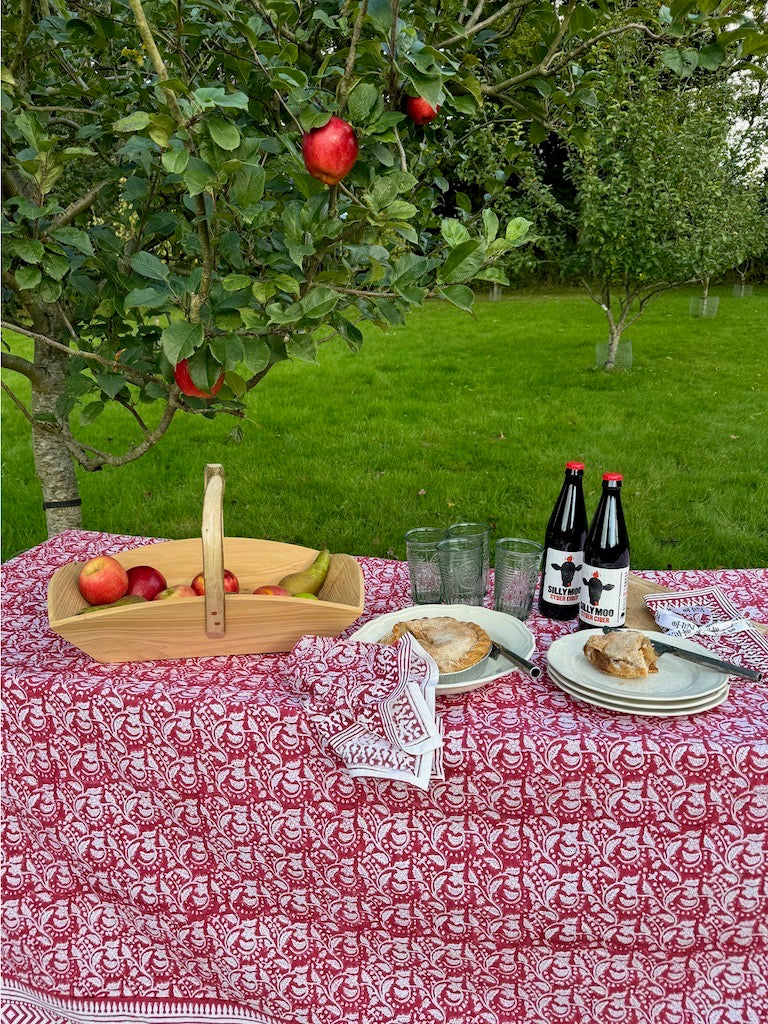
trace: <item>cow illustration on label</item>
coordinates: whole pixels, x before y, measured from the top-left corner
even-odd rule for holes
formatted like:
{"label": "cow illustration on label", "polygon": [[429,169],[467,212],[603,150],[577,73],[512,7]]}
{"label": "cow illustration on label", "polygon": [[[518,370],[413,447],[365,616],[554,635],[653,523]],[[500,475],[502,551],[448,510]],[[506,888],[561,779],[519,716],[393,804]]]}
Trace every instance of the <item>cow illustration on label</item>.
{"label": "cow illustration on label", "polygon": [[568,556],[562,564],[550,563],[552,568],[560,572],[563,587],[568,588],[572,586],[576,572],[580,572],[583,568],[582,564],[574,564],[572,556]]}
{"label": "cow illustration on label", "polygon": [[583,584],[588,588],[589,600],[591,605],[599,605],[604,591],[609,591],[614,589],[614,584],[605,583],[601,580],[596,570],[589,579],[583,577]]}

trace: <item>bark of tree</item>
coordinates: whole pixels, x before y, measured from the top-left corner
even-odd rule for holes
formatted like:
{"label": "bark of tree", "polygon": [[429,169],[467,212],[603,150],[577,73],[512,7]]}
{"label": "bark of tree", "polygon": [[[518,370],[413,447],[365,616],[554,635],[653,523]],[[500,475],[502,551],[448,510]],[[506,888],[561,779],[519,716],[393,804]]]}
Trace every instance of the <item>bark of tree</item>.
{"label": "bark of tree", "polygon": [[[63,351],[36,341],[34,355],[36,375],[32,383],[31,410],[35,421],[32,428],[32,437],[35,472],[41,488],[48,536],[53,536],[68,529],[79,529],[82,525],[81,503],[73,456],[69,449],[56,412],[57,399],[63,392],[70,357]],[[53,310],[38,310],[34,317],[39,333],[56,338],[66,336],[62,329],[64,319]]]}

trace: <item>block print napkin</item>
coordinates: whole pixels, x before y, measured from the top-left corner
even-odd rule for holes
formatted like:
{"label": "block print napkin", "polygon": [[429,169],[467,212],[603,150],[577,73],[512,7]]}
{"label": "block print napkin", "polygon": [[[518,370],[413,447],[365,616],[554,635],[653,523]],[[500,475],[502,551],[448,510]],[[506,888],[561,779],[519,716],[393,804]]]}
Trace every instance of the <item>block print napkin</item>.
{"label": "block print napkin", "polygon": [[298,695],[320,744],[334,752],[344,763],[351,776],[401,780],[426,790],[431,777],[442,777],[442,732],[435,715],[435,689],[438,679],[437,665],[412,636],[405,636],[395,647],[307,635],[298,642],[286,660],[285,675]]}
{"label": "block print napkin", "polygon": [[768,638],[743,617],[735,606],[719,587],[714,586],[685,592],[648,594],[644,599],[657,624],[662,631],[673,637],[695,637],[696,642],[721,658],[768,673]]}

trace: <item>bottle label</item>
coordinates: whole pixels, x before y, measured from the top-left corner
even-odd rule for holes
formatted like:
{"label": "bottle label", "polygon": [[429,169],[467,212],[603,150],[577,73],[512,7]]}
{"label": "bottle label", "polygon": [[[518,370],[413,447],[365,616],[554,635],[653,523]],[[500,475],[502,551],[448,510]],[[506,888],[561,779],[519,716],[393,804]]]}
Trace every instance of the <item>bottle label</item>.
{"label": "bottle label", "polygon": [[547,547],[545,555],[541,597],[551,605],[564,606],[573,606],[578,605],[582,578],[583,562],[583,552],[569,552]]}
{"label": "bottle label", "polygon": [[579,607],[579,617],[584,623],[596,628],[607,625],[618,626],[625,624],[629,574],[629,567],[619,568],[600,568],[584,563],[583,572],[578,575],[581,588]]}

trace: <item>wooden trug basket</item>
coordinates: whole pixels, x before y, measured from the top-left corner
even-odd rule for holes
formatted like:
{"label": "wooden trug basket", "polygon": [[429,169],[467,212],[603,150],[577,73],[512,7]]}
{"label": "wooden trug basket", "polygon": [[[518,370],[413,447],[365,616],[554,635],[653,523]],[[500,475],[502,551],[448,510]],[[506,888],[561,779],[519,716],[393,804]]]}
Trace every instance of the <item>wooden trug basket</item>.
{"label": "wooden trug basket", "polygon": [[[277,583],[284,575],[309,567],[319,550],[266,540],[224,537],[222,503],[225,477],[222,465],[207,465],[206,469],[201,538],[145,545],[113,555],[123,566],[152,565],[165,575],[168,585],[188,584],[201,569],[206,576],[205,596],[129,604],[78,614],[87,604],[76,585],[83,562],[72,562],[56,570],[48,587],[48,616],[51,629],[96,660],[105,663],[289,651],[302,635],[336,636],[359,617],[365,604],[362,570],[353,556],[332,553],[328,575],[316,600],[251,594],[256,587]],[[225,567],[237,575],[241,593],[223,593],[223,571]]]}

